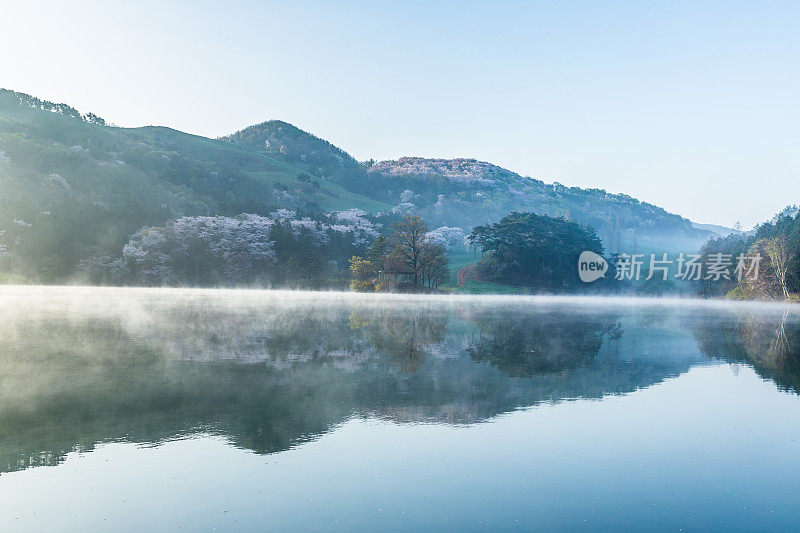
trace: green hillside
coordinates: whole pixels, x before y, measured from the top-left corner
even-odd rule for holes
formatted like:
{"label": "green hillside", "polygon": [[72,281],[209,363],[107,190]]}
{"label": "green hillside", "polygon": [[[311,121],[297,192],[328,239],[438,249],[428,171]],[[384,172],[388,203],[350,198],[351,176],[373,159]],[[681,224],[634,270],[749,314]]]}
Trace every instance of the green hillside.
{"label": "green hillside", "polygon": [[278,120],[272,120],[248,127],[238,132],[221,138],[238,146],[258,151],[302,169],[327,181],[351,184],[355,178],[366,175],[364,169],[350,154],[328,142],[285,122]]}
{"label": "green hillside", "polygon": [[70,106],[45,102],[21,93],[0,89],[0,231],[5,231],[4,246],[21,245],[12,271],[48,270],[49,277],[56,279],[68,276],[83,257],[118,253],[131,235],[144,226],[158,226],[183,215],[237,215],[243,212],[265,214],[277,208],[299,209],[308,212],[327,212],[357,207],[368,212],[387,211],[391,206],[357,194],[247,146],[197,136],[162,127],[122,128],[108,126],[95,115],[82,116]]}

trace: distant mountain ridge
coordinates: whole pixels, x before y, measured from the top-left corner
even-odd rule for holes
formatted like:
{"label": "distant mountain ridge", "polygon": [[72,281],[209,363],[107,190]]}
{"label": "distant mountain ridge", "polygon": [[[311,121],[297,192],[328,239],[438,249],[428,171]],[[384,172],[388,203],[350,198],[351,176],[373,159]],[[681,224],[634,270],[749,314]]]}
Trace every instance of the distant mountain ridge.
{"label": "distant mountain ridge", "polygon": [[692,223],[693,227],[700,230],[708,231],[714,234],[715,237],[726,237],[734,233],[741,233],[741,231],[733,228],[729,228],[724,226],[712,224],[708,224]]}

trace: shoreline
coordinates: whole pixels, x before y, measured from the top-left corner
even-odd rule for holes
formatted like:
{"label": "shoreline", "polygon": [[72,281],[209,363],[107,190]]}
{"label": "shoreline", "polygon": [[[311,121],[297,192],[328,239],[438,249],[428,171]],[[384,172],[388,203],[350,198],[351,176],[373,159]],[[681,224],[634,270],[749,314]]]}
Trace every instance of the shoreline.
{"label": "shoreline", "polygon": [[745,308],[800,311],[800,306],[793,302],[746,300],[732,300],[716,298],[632,296],[608,295],[510,294],[480,294],[368,293],[364,292],[247,288],[136,287],[123,287],[80,285],[0,285],[0,306],[5,297],[21,297],[52,296],[58,294],[76,296],[80,293],[87,295],[112,295],[142,297],[150,295],[172,295],[190,297],[205,297],[211,299],[237,297],[239,303],[265,299],[301,302],[333,303],[341,301],[375,303],[386,302],[407,303],[487,303],[582,306],[599,307],[619,306],[626,307],[657,307],[674,306],[700,308]]}

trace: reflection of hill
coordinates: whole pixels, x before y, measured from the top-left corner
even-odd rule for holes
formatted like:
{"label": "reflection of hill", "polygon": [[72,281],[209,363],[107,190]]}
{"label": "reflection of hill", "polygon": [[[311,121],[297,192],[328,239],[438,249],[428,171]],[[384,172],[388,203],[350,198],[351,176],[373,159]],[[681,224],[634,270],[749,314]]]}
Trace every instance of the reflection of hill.
{"label": "reflection of hill", "polygon": [[772,380],[783,390],[800,393],[800,323],[796,314],[789,314],[789,309],[757,313],[745,310],[727,313],[724,321],[718,316],[706,316],[695,325],[694,330],[699,345],[706,355],[731,362],[742,362],[750,364],[763,378]]}
{"label": "reflection of hill", "polygon": [[291,302],[239,293],[235,303],[226,297],[134,292],[88,291],[76,302],[67,291],[42,299],[8,296],[0,306],[0,470],[5,471],[59,462],[66,452],[113,440],[152,443],[201,431],[224,435],[232,443],[262,454],[282,450],[323,433],[352,416],[376,416],[403,422],[472,423],[538,403],[629,392],[679,374],[700,361],[685,334],[669,324],[643,325],[629,317],[524,308],[491,303],[451,303],[298,297]]}

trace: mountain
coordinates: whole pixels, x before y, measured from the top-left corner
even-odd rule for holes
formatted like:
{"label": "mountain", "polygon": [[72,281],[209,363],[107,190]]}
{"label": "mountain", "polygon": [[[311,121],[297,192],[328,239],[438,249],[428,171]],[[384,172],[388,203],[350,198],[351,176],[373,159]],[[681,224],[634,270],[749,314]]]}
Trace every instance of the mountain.
{"label": "mountain", "polygon": [[82,115],[68,105],[51,103],[17,92],[0,89],[0,253],[22,242],[16,264],[0,257],[0,269],[18,271],[23,262],[36,271],[53,270],[47,278],[62,279],[70,275],[82,259],[93,256],[118,254],[131,235],[144,226],[157,226],[184,215],[236,215],[244,213],[266,214],[279,207],[313,212],[345,210],[356,206],[369,213],[389,210],[391,206],[347,190],[334,183],[308,175],[305,170],[270,156],[269,152],[244,145],[192,135],[163,127],[121,128],[108,126],[97,115]]}
{"label": "mountain", "polygon": [[498,220],[511,211],[528,211],[556,217],[560,216],[595,228],[607,251],[683,251],[696,249],[712,235],[708,230],[695,228],[690,221],[647,202],[642,202],[624,194],[613,194],[601,189],[583,189],[526,177],[492,164],[471,159],[430,159],[415,157],[405,157],[394,161],[382,161],[369,165],[368,174],[385,185],[379,188],[384,194],[373,196],[387,202],[406,202],[405,208],[419,211],[422,216],[436,225],[472,226]]}
{"label": "mountain", "polygon": [[341,181],[344,177],[363,172],[360,165],[350,154],[326,141],[285,122],[278,120],[272,120],[249,127],[219,139],[262,152],[282,161],[304,169],[315,176],[328,181]]}
{"label": "mountain", "polygon": [[582,189],[530,178],[492,164],[471,159],[436,159],[405,157],[395,161],[371,161],[359,163],[343,150],[290,124],[279,121],[269,121],[245,129],[220,139],[261,152],[355,193],[392,206],[393,213],[415,213],[424,217],[431,227],[461,227],[467,232],[474,226],[496,221],[514,210],[564,217],[595,228],[608,251],[694,251],[717,232],[706,228],[696,227],[687,219],[646,202],[642,202],[624,194],[613,194],[601,189]]}
{"label": "mountain", "polygon": [[[475,159],[439,159],[403,158],[396,161],[359,162],[340,148],[290,124],[274,119],[215,140],[162,127],[123,128],[111,126],[95,114],[82,114],[69,105],[47,102],[26,94],[0,89],[0,257],[0,271],[27,271],[34,279],[67,280],[87,257],[119,256],[124,245],[143,227],[162,226],[182,216],[255,214],[264,216],[284,207],[313,216],[359,208],[367,214],[419,213],[433,229],[444,226],[470,231],[473,226],[497,221],[514,209],[564,217],[595,228],[609,251],[696,250],[711,234],[684,218],[622,194],[550,184]],[[383,221],[383,231],[389,231],[389,222]]]}

